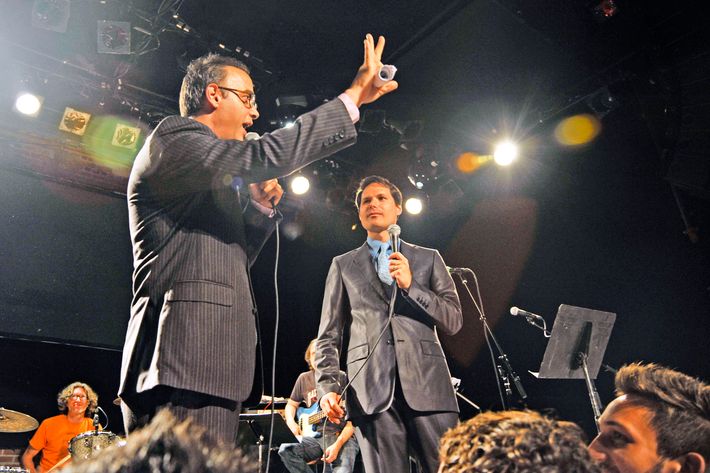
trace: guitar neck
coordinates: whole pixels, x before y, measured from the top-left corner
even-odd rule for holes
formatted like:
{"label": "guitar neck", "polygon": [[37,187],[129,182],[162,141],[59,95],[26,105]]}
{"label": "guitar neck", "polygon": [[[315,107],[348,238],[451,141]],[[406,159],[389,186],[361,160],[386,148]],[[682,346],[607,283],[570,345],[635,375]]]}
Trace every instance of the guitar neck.
{"label": "guitar neck", "polygon": [[[313,414],[308,417],[308,423],[310,424],[314,424],[319,422],[323,419],[327,417],[324,411],[320,410],[320,407],[318,411],[319,412],[317,412]],[[339,404],[340,407],[343,408],[345,407],[345,403],[342,399]]]}

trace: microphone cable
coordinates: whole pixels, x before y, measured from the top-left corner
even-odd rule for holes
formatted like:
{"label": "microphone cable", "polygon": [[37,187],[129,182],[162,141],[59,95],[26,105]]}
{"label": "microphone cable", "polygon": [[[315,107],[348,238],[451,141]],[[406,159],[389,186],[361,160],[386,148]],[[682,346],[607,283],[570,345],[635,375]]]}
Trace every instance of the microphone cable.
{"label": "microphone cable", "polygon": [[270,464],[275,418],[275,399],[276,365],[277,349],[280,315],[280,304],[278,280],[278,273],[280,253],[280,222],[283,216],[274,203],[272,198],[272,209],[274,213],[272,217],[275,219],[275,225],[276,245],[275,254],[274,273],[273,278],[275,294],[275,319],[273,343],[272,358],[270,415],[269,438],[267,449],[266,473],[270,471]]}

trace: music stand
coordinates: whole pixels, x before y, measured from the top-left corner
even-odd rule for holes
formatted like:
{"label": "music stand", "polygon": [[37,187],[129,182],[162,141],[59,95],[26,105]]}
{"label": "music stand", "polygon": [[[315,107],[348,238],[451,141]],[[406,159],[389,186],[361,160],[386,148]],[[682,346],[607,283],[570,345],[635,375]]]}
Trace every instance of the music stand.
{"label": "music stand", "polygon": [[[263,458],[263,447],[269,444],[269,435],[272,417],[270,413],[252,414],[240,414],[239,421],[239,428],[237,438],[237,444],[244,449],[255,446],[258,448],[258,471],[262,472]],[[276,449],[283,443],[298,443],[298,439],[293,434],[280,414],[276,413],[274,416],[273,439],[271,443]]]}
{"label": "music stand", "polygon": [[615,313],[605,312],[562,304],[558,310],[547,347],[538,373],[530,373],[539,378],[548,379],[585,379],[597,429],[599,431],[599,418],[601,414],[601,403],[593,380],[597,377],[616,317]]}

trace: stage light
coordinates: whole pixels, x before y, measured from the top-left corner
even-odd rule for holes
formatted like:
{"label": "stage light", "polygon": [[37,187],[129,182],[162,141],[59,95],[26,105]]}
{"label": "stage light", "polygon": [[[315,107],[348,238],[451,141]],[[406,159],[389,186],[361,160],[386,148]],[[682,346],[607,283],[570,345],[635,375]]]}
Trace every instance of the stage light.
{"label": "stage light", "polygon": [[66,107],[62,118],[59,123],[58,128],[63,131],[69,132],[76,135],[83,136],[86,130],[89,121],[91,117],[91,114],[83,111],[76,110],[70,107]]}
{"label": "stage light", "polygon": [[495,162],[500,166],[507,166],[511,164],[517,159],[518,155],[518,147],[513,142],[509,141],[505,141],[496,145],[493,155]]}
{"label": "stage light", "polygon": [[412,151],[412,155],[407,176],[411,184],[419,190],[425,189],[430,190],[437,184],[444,171],[439,160],[436,156],[438,151],[435,145],[417,144]]}
{"label": "stage light", "polygon": [[140,128],[131,126],[121,123],[117,123],[115,127],[111,143],[114,146],[130,149],[135,149],[141,130]]}
{"label": "stage light", "polygon": [[69,21],[71,5],[69,0],[35,0],[33,5],[31,21],[32,26],[51,31],[63,33],[67,31],[68,21]]}
{"label": "stage light", "polygon": [[480,155],[473,152],[463,152],[456,157],[455,162],[456,169],[463,174],[471,174],[475,172],[483,165],[494,159],[489,155]]}
{"label": "stage light", "polygon": [[104,54],[130,54],[131,50],[131,26],[130,22],[119,21],[99,20],[97,23],[97,52]]}
{"label": "stage light", "polygon": [[43,97],[27,92],[23,92],[17,96],[14,108],[20,113],[27,116],[36,117],[39,113],[42,107]]}
{"label": "stage light", "polygon": [[292,179],[290,184],[291,190],[294,194],[299,195],[305,194],[309,190],[310,186],[310,182],[307,177],[301,175],[297,175]]}
{"label": "stage light", "polygon": [[411,197],[405,200],[405,209],[408,213],[413,215],[417,215],[421,213],[423,209],[423,204],[422,200],[418,197]]}
{"label": "stage light", "polygon": [[590,114],[580,114],[563,119],[556,127],[554,131],[554,136],[559,143],[566,146],[576,146],[583,145],[592,141],[601,132],[601,123],[596,117]]}

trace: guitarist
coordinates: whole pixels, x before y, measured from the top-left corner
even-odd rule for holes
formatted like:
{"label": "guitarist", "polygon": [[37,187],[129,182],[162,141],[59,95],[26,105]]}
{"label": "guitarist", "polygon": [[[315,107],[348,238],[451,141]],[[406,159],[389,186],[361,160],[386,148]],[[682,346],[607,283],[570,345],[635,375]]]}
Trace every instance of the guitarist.
{"label": "guitarist", "polygon": [[[299,443],[282,444],[279,449],[279,454],[285,467],[292,473],[312,473],[314,469],[310,465],[320,460],[327,465],[324,471],[331,471],[335,473],[352,473],[359,449],[351,422],[336,424],[322,420],[313,426],[308,425],[307,418],[319,410],[314,370],[315,348],[315,339],[309,343],[304,358],[309,367],[309,371],[300,374],[293,388],[292,392],[285,408],[285,415],[287,424],[293,433],[300,439]],[[297,411],[302,402],[307,409],[300,409],[307,412],[302,416],[306,419],[303,423],[303,432],[297,420]],[[345,373],[341,371],[341,376],[345,382]]]}

